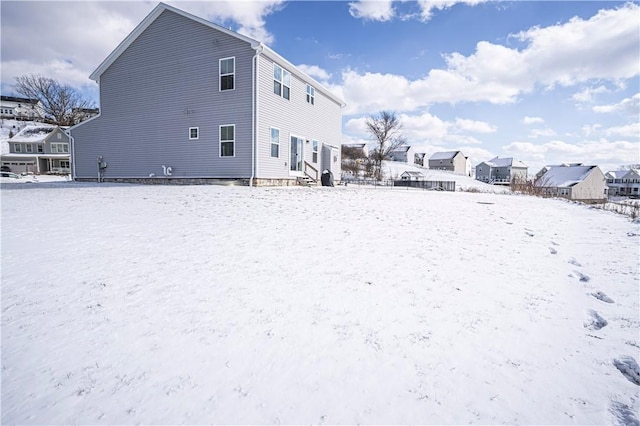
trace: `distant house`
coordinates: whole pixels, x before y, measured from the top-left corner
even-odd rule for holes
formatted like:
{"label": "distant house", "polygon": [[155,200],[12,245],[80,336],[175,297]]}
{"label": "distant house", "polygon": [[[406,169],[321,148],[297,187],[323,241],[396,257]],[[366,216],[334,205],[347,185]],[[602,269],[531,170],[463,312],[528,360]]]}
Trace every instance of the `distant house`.
{"label": "distant house", "polygon": [[450,171],[456,174],[463,175],[468,175],[467,168],[467,157],[464,156],[461,151],[450,151],[446,152],[436,152],[428,159],[428,168],[435,170],[443,170]]}
{"label": "distant house", "polygon": [[389,160],[399,162],[406,163],[410,165],[414,165],[415,158],[414,151],[411,146],[407,145],[401,145],[394,150],[390,152],[389,156]]}
{"label": "distant house", "polygon": [[5,119],[28,120],[37,120],[43,118],[39,104],[39,100],[19,97],[7,96],[0,96],[0,117]]}
{"label": "distant house", "polygon": [[84,121],[89,119],[99,114],[99,108],[76,108],[72,109],[72,115],[79,121]]}
{"label": "distant house", "polygon": [[144,19],[96,69],[89,77],[99,84],[100,114],[70,128],[73,150],[73,175],[75,180],[102,180],[107,181],[201,183],[230,180],[249,185],[296,185],[312,179],[318,182],[323,170],[329,170],[338,181],[341,175],[340,151],[343,101],[300,69],[262,43],[161,2]]}
{"label": "distant house", "polygon": [[70,139],[67,133],[59,126],[42,124],[26,126],[18,133],[7,141],[8,145],[8,152],[0,155],[1,166],[9,166],[13,173],[33,173],[37,174],[52,173],[59,173],[66,174],[70,173]]}
{"label": "distant house", "polygon": [[640,196],[640,169],[631,169],[627,170],[610,171],[605,174],[607,180],[608,192],[608,196]]}
{"label": "distant house", "polygon": [[426,153],[415,153],[414,156],[414,164],[417,165],[425,167],[424,160],[426,156]]}
{"label": "distant house", "polygon": [[419,181],[424,179],[424,175],[420,172],[416,171],[404,171],[401,175],[401,180],[406,181]]}
{"label": "distant house", "polygon": [[598,166],[587,166],[578,163],[574,164],[565,164],[561,165],[547,166],[538,173],[534,185],[542,190],[543,195],[565,198],[578,201],[589,202],[598,202],[606,199],[607,188],[606,183],[606,178]]}
{"label": "distant house", "polygon": [[509,158],[504,158],[496,157],[488,161],[482,162],[476,166],[476,179],[491,184],[510,184],[513,178],[523,181],[527,181],[527,173],[528,167],[520,161]]}

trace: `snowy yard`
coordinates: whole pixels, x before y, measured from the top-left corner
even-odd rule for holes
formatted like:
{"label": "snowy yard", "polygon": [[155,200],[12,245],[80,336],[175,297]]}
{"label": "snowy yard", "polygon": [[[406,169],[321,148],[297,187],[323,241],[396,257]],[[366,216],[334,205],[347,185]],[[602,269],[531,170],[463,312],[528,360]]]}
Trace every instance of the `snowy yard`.
{"label": "snowy yard", "polygon": [[61,183],[3,184],[1,191],[2,235],[2,424],[197,424],[341,424],[345,423],[424,424],[637,424],[640,405],[639,223],[617,214],[557,200],[503,194],[434,192],[393,188],[259,188],[208,186],[149,186]]}

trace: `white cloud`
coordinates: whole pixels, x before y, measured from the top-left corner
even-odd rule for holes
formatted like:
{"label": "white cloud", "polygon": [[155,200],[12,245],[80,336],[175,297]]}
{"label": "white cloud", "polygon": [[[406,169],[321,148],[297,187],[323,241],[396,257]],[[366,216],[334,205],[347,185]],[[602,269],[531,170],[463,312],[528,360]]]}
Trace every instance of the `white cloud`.
{"label": "white cloud", "polygon": [[395,13],[393,7],[393,1],[389,0],[360,0],[349,3],[349,13],[355,18],[360,18],[365,20],[380,21],[389,21],[394,17]]}
{"label": "white cloud", "polygon": [[274,36],[266,30],[264,18],[269,15],[281,9],[284,5],[284,0],[237,1],[223,0],[218,0],[214,1],[177,1],[169,2],[174,6],[197,16],[204,17],[209,20],[216,23],[221,23],[229,21],[236,23],[238,27],[233,29],[239,33],[265,43],[270,44],[274,42]]}
{"label": "white cloud", "polygon": [[424,22],[430,20],[433,15],[433,10],[443,10],[451,7],[459,3],[473,6],[484,2],[489,0],[418,0],[418,3],[421,9],[421,18]]}
{"label": "white cloud", "polygon": [[544,119],[540,117],[533,117],[525,116],[523,120],[524,125],[540,124],[544,123]]}
{"label": "white cloud", "polygon": [[640,93],[638,93],[630,98],[626,98],[616,104],[595,106],[593,108],[593,112],[604,113],[611,113],[622,112],[635,115],[637,116],[640,112]]}
{"label": "white cloud", "polygon": [[497,128],[485,122],[466,119],[456,118],[455,125],[457,129],[464,131],[479,133],[493,133],[497,131]]}
{"label": "white cloud", "polygon": [[602,85],[594,88],[592,87],[588,87],[576,93],[572,97],[572,99],[577,102],[582,104],[589,103],[593,102],[596,94],[605,93],[609,91],[605,86]]}
{"label": "white cloud", "polygon": [[595,79],[616,81],[636,76],[640,73],[637,65],[640,61],[640,40],[637,36],[637,18],[640,8],[637,4],[630,3],[616,9],[602,10],[590,19],[586,20],[575,18],[566,23],[543,28],[537,26],[514,36],[527,44],[522,50],[482,41],[477,43],[475,52],[468,57],[456,52],[445,55],[446,69],[431,69],[423,78],[412,81],[402,76],[368,72],[362,75],[350,69],[343,73],[343,96],[349,106],[344,114],[350,114],[380,109],[409,110],[437,103],[486,102],[501,104],[517,102],[519,95],[531,92],[537,87],[551,88],[557,85],[569,86]]}
{"label": "white cloud", "polygon": [[[604,134],[607,136],[618,136],[628,138],[632,138],[640,141],[640,123],[636,122],[627,125],[610,127],[604,130]],[[640,155],[640,150],[635,154]]]}
{"label": "white cloud", "polygon": [[551,129],[547,128],[545,129],[532,129],[529,133],[528,137],[533,139],[541,137],[547,137],[545,138],[556,136],[556,132]]}
{"label": "white cloud", "polygon": [[310,76],[322,83],[326,82],[331,78],[331,74],[325,70],[318,66],[312,65],[301,64],[296,66],[298,68]]}

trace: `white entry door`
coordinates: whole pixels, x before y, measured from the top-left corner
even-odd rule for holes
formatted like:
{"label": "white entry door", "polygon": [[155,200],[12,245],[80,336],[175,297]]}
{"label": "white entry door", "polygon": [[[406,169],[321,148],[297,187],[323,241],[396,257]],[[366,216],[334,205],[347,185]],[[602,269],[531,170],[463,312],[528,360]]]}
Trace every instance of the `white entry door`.
{"label": "white entry door", "polygon": [[298,174],[303,172],[303,139],[295,136],[291,136],[290,144],[291,148],[290,163],[290,168],[291,174]]}

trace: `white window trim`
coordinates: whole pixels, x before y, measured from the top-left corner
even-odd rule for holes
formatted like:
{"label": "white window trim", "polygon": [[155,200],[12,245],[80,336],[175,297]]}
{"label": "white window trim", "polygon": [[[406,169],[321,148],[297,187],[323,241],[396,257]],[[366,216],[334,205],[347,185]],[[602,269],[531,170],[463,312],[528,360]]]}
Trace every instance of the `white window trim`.
{"label": "white window trim", "polygon": [[[235,65],[236,61],[235,60],[235,56],[231,57],[228,57],[219,59],[219,92],[225,91],[234,91],[236,86],[235,69]],[[233,59],[233,73],[227,73],[223,74],[222,71],[222,61],[226,60],[230,60],[228,59]],[[232,74],[233,78],[233,88],[231,89],[222,89],[222,78],[223,76],[227,76]]]}
{"label": "white window trim", "polygon": [[[314,139],[313,141],[312,139],[312,162],[315,164],[317,164],[319,159],[319,141]],[[315,162],[314,159],[314,155],[315,157]]]}
{"label": "white window trim", "polygon": [[[51,152],[54,153],[65,154],[69,153],[69,147],[67,143],[51,143]],[[66,151],[64,148],[66,145]]]}
{"label": "white window trim", "polygon": [[307,83],[307,87],[306,92],[307,90],[306,97],[307,103],[309,103],[311,105],[315,105],[315,88],[312,86],[308,84]]}
{"label": "white window trim", "polygon": [[19,143],[14,143],[14,152],[19,153],[23,152],[22,151],[22,145]]}
{"label": "white window trim", "polygon": [[[189,127],[188,134],[189,140],[198,140],[199,138],[199,127]],[[196,130],[196,137],[192,137],[191,132],[192,130]]]}
{"label": "white window trim", "polygon": [[[275,63],[274,64],[274,81],[279,82],[280,84],[280,93],[273,93],[283,98],[284,99],[290,100],[291,98],[291,73],[282,67]],[[281,76],[279,81],[275,77],[275,69],[278,68],[281,70]],[[289,90],[289,98],[285,98],[284,95],[284,89],[286,86]],[[284,83],[285,78],[285,74],[289,74],[289,86]]]}
{"label": "white window trim", "polygon": [[[270,127],[269,133],[269,137],[270,143],[269,148],[270,158],[278,158],[280,157],[280,129],[275,127]],[[274,143],[272,137],[272,130],[277,130],[278,132],[278,139],[277,143]],[[278,145],[278,156],[274,157],[272,154],[272,145]]]}
{"label": "white window trim", "polygon": [[[235,139],[236,133],[235,128],[235,124],[224,124],[219,126],[219,158],[231,158],[235,157],[236,152],[235,145]],[[224,141],[225,143],[232,142],[233,144],[233,155],[231,156],[223,156],[222,153],[222,128],[225,127],[233,127],[233,140],[231,141]]]}

